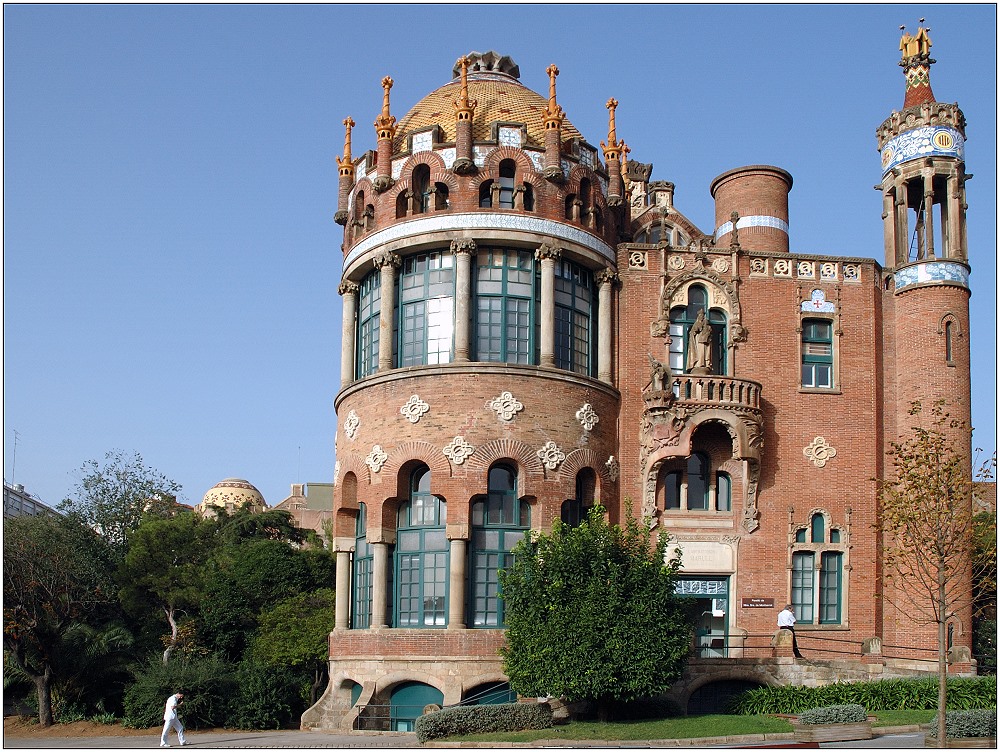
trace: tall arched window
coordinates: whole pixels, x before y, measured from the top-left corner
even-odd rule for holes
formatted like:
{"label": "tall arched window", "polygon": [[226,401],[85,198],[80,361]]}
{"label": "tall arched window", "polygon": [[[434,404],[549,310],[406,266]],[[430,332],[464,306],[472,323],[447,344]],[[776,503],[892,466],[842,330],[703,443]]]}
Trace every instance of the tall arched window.
{"label": "tall arched window", "polygon": [[488,475],[488,491],[486,497],[479,499],[472,504],[472,544],[470,548],[470,624],[475,628],[497,628],[503,626],[503,602],[499,592],[498,572],[508,564],[511,556],[510,552],[523,537],[530,524],[530,511],[527,502],[517,499],[517,474],[513,467],[505,464],[491,466]]}
{"label": "tall arched window", "polygon": [[476,359],[483,361],[529,364],[537,361],[534,356],[536,323],[533,316],[537,293],[533,255],[527,251],[511,249],[486,249],[477,253],[476,286],[476,320],[475,325]]}
{"label": "tall arched window", "polygon": [[594,292],[593,277],[590,271],[569,261],[560,258],[555,267],[555,363],[557,367],[591,376],[593,357],[594,339],[592,335],[592,311],[594,303]]}
{"label": "tall arched window", "polygon": [[505,208],[510,209],[514,208],[514,193],[516,170],[516,166],[514,160],[508,159],[500,161],[499,170],[499,183],[500,187],[499,198],[499,208]]}
{"label": "tall arched window", "polygon": [[806,524],[799,525],[795,531],[795,542],[792,550],[791,599],[798,622],[805,624],[839,624],[842,620],[844,594],[843,571],[847,548],[842,539],[842,530],[838,527],[828,527],[826,517],[821,512],[814,512]]}
{"label": "tall arched window", "polygon": [[380,304],[381,295],[380,284],[380,272],[376,270],[367,275],[360,285],[358,316],[358,331],[356,377],[361,378],[375,373],[378,369]]}
{"label": "tall arched window", "polygon": [[397,518],[397,537],[394,568],[395,598],[394,618],[395,626],[404,628],[445,627],[447,618],[448,544],[445,534],[445,503],[431,493],[431,474],[427,466],[420,466],[411,474],[409,499],[400,506]]}
{"label": "tall arched window", "polygon": [[593,507],[596,490],[596,473],[590,468],[583,468],[577,473],[575,495],[573,499],[568,499],[563,502],[561,510],[561,522],[576,528],[586,519],[590,509]]}
{"label": "tall arched window", "polygon": [[727,374],[727,355],[726,338],[727,320],[725,312],[716,308],[710,308],[708,294],[704,286],[692,285],[688,290],[688,302],[686,306],[674,306],[670,312],[670,334],[671,340],[669,353],[670,367],[673,373],[690,373],[693,360],[689,339],[691,328],[697,323],[699,312],[704,312],[711,331],[709,347],[712,374]]}
{"label": "tall arched window", "polygon": [[400,367],[450,362],[454,324],[453,304],[454,296],[453,254],[438,252],[416,254],[405,257],[399,277],[398,362]]}
{"label": "tall arched window", "polygon": [[716,475],[716,511],[725,512],[731,511],[732,507],[732,484],[731,477],[726,472],[718,472]]}
{"label": "tall arched window", "polygon": [[411,188],[413,195],[413,214],[424,213],[430,210],[433,206],[430,200],[432,193],[430,179],[430,168],[425,163],[417,166],[413,169],[411,181]]}
{"label": "tall arched window", "polygon": [[373,552],[368,542],[366,533],[367,515],[366,505],[361,502],[356,522],[354,565],[352,608],[352,629],[366,629],[371,626],[373,567]]}
{"label": "tall arched window", "polygon": [[953,355],[953,322],[949,320],[945,322],[944,328],[946,361],[951,364],[954,360]]}
{"label": "tall arched window", "polygon": [[675,460],[661,470],[660,483],[664,510],[680,510],[696,512],[731,512],[731,496],[732,492],[730,476],[724,472],[718,472],[712,475],[710,458],[706,453],[696,451],[685,460]]}

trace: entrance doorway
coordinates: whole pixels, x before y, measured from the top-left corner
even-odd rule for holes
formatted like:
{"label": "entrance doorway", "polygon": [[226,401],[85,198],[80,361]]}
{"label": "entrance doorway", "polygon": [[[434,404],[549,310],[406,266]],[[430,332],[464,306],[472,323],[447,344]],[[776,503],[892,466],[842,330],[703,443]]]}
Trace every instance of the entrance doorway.
{"label": "entrance doorway", "polygon": [[693,600],[695,642],[694,653],[697,658],[722,658],[728,655],[727,643],[729,602],[728,591],[729,577],[680,577],[677,583],[677,593]]}

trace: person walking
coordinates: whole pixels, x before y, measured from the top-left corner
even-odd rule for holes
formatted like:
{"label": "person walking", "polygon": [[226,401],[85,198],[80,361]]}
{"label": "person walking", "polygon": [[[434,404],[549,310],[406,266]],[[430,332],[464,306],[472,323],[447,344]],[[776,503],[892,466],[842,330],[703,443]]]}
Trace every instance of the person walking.
{"label": "person walking", "polygon": [[184,727],[178,716],[178,707],[181,703],[184,696],[183,692],[179,691],[167,698],[163,717],[164,723],[160,741],[160,747],[169,747],[168,736],[171,729],[175,729],[180,745],[183,746],[190,744],[186,740]]}
{"label": "person walking", "polygon": [[793,610],[792,604],[787,604],[783,610],[778,614],[777,623],[779,629],[785,629],[791,632],[792,636],[793,653],[796,658],[804,658],[798,649],[794,627],[796,620]]}

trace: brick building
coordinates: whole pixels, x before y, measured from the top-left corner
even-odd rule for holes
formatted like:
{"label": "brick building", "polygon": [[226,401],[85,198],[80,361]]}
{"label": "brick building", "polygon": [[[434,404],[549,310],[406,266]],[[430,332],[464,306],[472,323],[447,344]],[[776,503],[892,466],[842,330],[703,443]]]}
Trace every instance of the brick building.
{"label": "brick building", "polygon": [[[933,670],[933,635],[885,603],[875,535],[875,479],[886,476],[888,444],[906,428],[910,401],[947,397],[953,415],[969,420],[968,266],[965,228],[964,117],[956,105],[937,102],[930,90],[928,40],[923,29],[902,41],[905,101],[876,131],[883,162],[884,265],[872,259],[801,254],[788,246],[790,173],[768,164],[731,169],[712,181],[716,226],[701,230],[674,203],[673,183],[650,180],[653,165],[634,161],[616,131],[614,99],[608,101],[608,139],[595,148],[573,127],[556,98],[557,67],[550,65],[547,97],[524,88],[511,58],[475,52],[457,61],[451,81],[430,93],[397,122],[390,105],[391,78],[384,78],[376,150],[351,155],[353,119],[347,118],[336,221],[344,226],[343,344],[334,501],[337,571],[336,626],[330,637],[330,688],[303,717],[303,726],[355,728],[383,705],[391,728],[407,728],[425,704],[452,704],[506,693],[500,657],[504,613],[496,576],[517,540],[559,518],[573,525],[599,499],[615,522],[632,510],[683,548],[682,591],[703,606],[692,659],[708,666],[773,657],[775,617],[786,601],[797,607],[799,641],[812,659],[843,662],[842,675],[876,665],[886,675]],[[970,616],[962,612],[953,623],[955,670],[969,671]]]}

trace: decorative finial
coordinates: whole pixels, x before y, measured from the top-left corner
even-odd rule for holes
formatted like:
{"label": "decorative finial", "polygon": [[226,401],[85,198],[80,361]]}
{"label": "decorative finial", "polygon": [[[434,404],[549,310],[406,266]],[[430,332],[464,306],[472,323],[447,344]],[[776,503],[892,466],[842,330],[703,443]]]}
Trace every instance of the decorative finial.
{"label": "decorative finial", "polygon": [[549,100],[546,112],[546,121],[561,122],[564,116],[563,109],[556,103],[556,78],[559,74],[559,70],[555,64],[550,64],[545,71],[549,77]]}
{"label": "decorative finial", "polygon": [[929,36],[930,29],[922,26],[926,19],[922,18],[919,21],[920,25],[915,35],[910,35],[905,29],[905,25],[899,26],[902,33],[900,44],[900,48],[903,60],[914,57],[921,56],[928,56],[932,43]]}
{"label": "decorative finial", "polygon": [[468,69],[471,62],[468,56],[463,56],[457,61],[457,65],[460,69],[461,89],[459,98],[453,102],[458,119],[471,119],[472,114],[477,104],[475,100],[470,101],[468,94]]}
{"label": "decorative finial", "polygon": [[624,141],[618,141],[616,137],[615,110],[618,105],[618,101],[610,97],[606,104],[606,106],[609,111],[609,124],[608,143],[601,142],[601,147],[605,154],[606,159],[617,158]]}
{"label": "decorative finial", "polygon": [[395,127],[396,119],[390,113],[390,97],[389,93],[394,83],[391,77],[387,76],[383,78],[381,83],[384,90],[382,112],[375,122],[375,127],[378,133],[378,138],[392,138],[395,133]]}
{"label": "decorative finial", "polygon": [[337,162],[340,167],[345,167],[352,164],[351,149],[351,130],[357,123],[350,116],[342,121],[345,128],[345,134],[344,157],[337,157]]}

